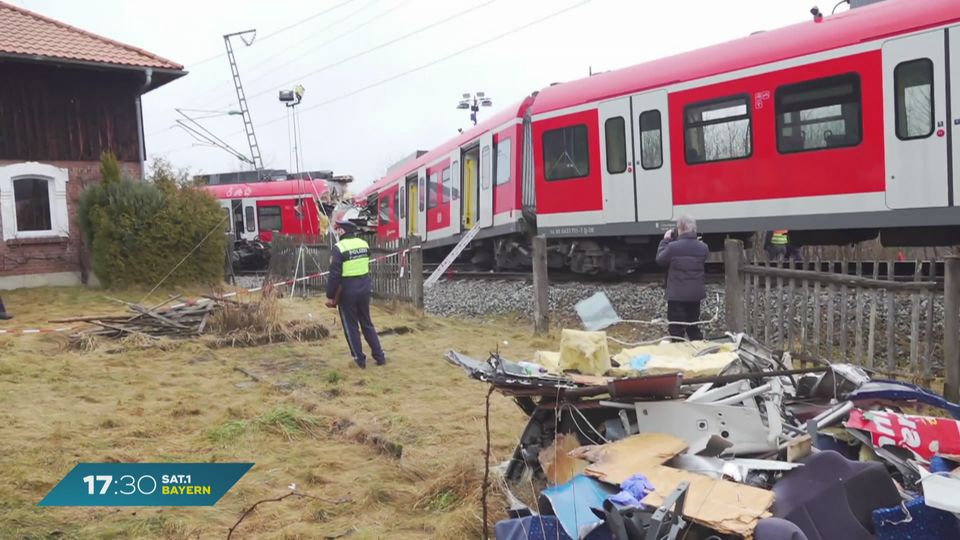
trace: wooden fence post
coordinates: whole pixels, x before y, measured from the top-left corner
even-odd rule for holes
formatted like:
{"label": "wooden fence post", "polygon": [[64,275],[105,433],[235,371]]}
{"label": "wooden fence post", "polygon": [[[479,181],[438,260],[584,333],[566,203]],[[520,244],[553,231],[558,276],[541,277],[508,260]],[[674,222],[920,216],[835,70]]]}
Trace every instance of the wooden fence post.
{"label": "wooden fence post", "polygon": [[549,321],[548,317],[549,307],[549,286],[547,264],[546,236],[539,235],[533,238],[533,281],[535,294],[534,313],[534,319],[535,335],[545,335],[549,329]]}
{"label": "wooden fence post", "polygon": [[231,235],[227,234],[225,237],[225,249],[224,272],[224,282],[235,286],[236,282],[232,264],[232,251],[233,244]]}
{"label": "wooden fence post", "polygon": [[421,311],[424,309],[424,284],[423,255],[420,238],[416,236],[411,239],[409,256],[410,258],[410,278],[412,302],[416,310]]}
{"label": "wooden fence post", "polygon": [[950,401],[957,402],[960,398],[960,256],[950,256],[945,259],[944,310],[944,354],[945,376],[944,397]]}
{"label": "wooden fence post", "polygon": [[743,276],[741,272],[743,261],[743,245],[741,241],[734,239],[726,239],[724,247],[725,289],[725,312],[727,329],[733,332],[744,332],[745,310],[743,298]]}

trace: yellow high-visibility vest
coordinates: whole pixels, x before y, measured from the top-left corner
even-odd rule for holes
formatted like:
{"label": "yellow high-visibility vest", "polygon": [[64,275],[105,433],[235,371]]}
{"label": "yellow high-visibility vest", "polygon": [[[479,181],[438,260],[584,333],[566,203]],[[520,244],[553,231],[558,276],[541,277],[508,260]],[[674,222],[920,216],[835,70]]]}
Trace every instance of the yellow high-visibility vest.
{"label": "yellow high-visibility vest", "polygon": [[777,230],[773,232],[771,239],[771,245],[788,245],[788,230]]}
{"label": "yellow high-visibility vest", "polygon": [[367,275],[369,272],[369,246],[367,242],[359,238],[346,238],[339,241],[336,246],[343,258],[341,277],[358,277]]}

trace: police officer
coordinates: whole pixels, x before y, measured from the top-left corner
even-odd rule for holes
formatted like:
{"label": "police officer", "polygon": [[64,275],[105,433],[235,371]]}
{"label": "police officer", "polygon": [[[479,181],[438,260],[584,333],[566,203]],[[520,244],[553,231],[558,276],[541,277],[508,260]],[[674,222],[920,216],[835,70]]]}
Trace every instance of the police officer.
{"label": "police officer", "polygon": [[768,254],[769,259],[776,260],[787,255],[787,249],[789,242],[789,230],[773,230],[769,237]]}
{"label": "police officer", "polygon": [[372,356],[378,365],[385,365],[386,359],[370,314],[370,305],[372,290],[372,283],[369,277],[369,247],[366,241],[356,236],[357,228],[355,224],[345,219],[337,222],[337,229],[341,231],[340,241],[334,246],[326,288],[327,307],[338,307],[343,328],[353,360],[362,369],[366,367],[366,357],[363,351],[360,336],[361,332],[371,349]]}

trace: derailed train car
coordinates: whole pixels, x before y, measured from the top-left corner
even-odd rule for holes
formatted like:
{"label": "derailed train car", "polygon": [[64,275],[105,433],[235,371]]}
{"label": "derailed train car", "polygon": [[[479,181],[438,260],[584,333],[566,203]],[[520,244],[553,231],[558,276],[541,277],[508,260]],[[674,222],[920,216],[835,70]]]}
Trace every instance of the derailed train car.
{"label": "derailed train car", "polygon": [[469,252],[474,262],[507,269],[529,265],[529,240],[532,233],[546,234],[550,245],[549,265],[583,273],[626,272],[651,260],[664,229],[681,213],[696,215],[705,241],[717,250],[726,236],[750,238],[754,231],[786,227],[797,244],[842,244],[879,237],[884,245],[948,245],[960,243],[960,145],[954,111],[960,110],[960,3],[953,0],[887,1],[656,61],[547,87],[388,174],[359,195],[374,210],[377,235],[387,240],[419,235],[428,251],[444,253],[469,229],[480,227]]}

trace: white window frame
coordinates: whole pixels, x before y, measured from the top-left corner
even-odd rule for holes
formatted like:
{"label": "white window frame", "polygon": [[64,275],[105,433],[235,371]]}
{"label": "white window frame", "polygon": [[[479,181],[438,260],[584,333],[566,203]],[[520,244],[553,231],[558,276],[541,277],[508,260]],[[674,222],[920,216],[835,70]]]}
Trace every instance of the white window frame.
{"label": "white window frame", "polygon": [[[67,205],[67,183],[69,179],[68,170],[51,165],[34,162],[26,162],[0,166],[0,224],[2,228],[3,241],[9,240],[43,238],[69,238],[69,217]],[[17,231],[17,224],[14,185],[14,181],[23,178],[37,178],[47,181],[49,205],[50,204],[51,229],[43,231]]]}

